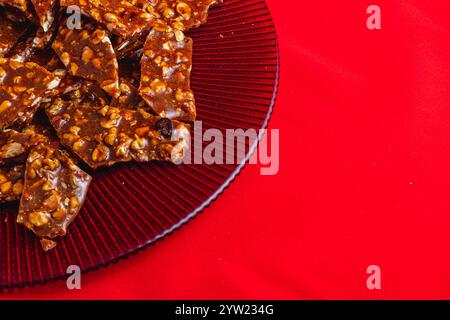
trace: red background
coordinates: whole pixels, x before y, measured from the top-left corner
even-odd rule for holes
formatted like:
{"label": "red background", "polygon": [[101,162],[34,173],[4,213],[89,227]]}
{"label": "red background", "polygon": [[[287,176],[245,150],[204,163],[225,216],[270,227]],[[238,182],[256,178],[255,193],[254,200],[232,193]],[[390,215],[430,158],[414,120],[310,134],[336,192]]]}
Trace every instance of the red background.
{"label": "red background", "polygon": [[[226,299],[289,298],[300,299],[323,298],[450,298],[450,81],[449,1],[399,0],[393,1],[267,0],[278,30],[281,55],[281,81],[276,109],[269,127],[280,129],[281,170],[277,176],[259,176],[259,166],[248,166],[226,192],[201,215],[157,245],[119,263],[83,276],[81,291],[68,291],[63,282],[1,293],[0,298],[71,299],[75,298]],[[382,31],[371,31],[366,28],[366,7],[377,3],[382,9]],[[366,268],[373,264],[380,265],[382,273],[382,290],[371,291],[366,288]]]}

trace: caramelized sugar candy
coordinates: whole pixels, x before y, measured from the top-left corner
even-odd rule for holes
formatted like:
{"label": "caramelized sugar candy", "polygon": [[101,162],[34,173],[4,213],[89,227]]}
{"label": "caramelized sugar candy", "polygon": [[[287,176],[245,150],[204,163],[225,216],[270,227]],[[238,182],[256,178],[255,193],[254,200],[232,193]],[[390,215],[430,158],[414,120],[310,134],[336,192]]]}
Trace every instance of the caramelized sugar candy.
{"label": "caramelized sugar candy", "polygon": [[131,39],[127,39],[112,35],[112,41],[114,49],[119,60],[124,59],[141,59],[143,52],[143,47],[147,37],[147,33],[144,33],[139,37]]}
{"label": "caramelized sugar candy", "polygon": [[46,50],[50,56],[55,53],[50,48],[51,45],[58,32],[59,28],[59,22],[60,18],[58,15],[55,20],[51,27],[47,30],[45,30],[41,27],[35,27],[35,32],[28,38],[26,42],[28,47],[30,48],[29,51],[34,50]]}
{"label": "caramelized sugar candy", "polygon": [[148,106],[139,94],[138,88],[133,84],[133,79],[124,78],[120,78],[120,89],[121,93],[119,97],[115,99],[112,99],[111,106],[116,107],[130,109],[137,109],[141,108],[144,109],[148,109]]}
{"label": "caramelized sugar candy", "polygon": [[76,104],[80,104],[83,102],[88,102],[99,105],[105,105],[111,103],[111,97],[95,82],[85,79],[77,77],[74,77],[70,75],[66,75],[62,80],[58,88],[58,92],[53,98],[51,102],[43,105],[44,109],[49,106],[55,101],[59,98],[63,101],[70,102]]}
{"label": "caramelized sugar candy", "polygon": [[107,33],[104,29],[85,24],[85,28],[80,30],[68,28],[66,23],[62,23],[57,36],[52,46],[53,48],[69,71],[72,76],[83,77],[98,82],[103,89],[113,97],[118,97],[120,94],[118,74],[118,65],[115,53]]}
{"label": "caramelized sugar candy", "polygon": [[[198,27],[206,22],[208,15],[208,11],[211,6],[223,2],[222,0],[153,0],[149,1],[143,0],[138,2],[145,7],[148,12],[153,12],[159,18],[166,21],[170,26],[177,30],[186,31],[192,28]],[[151,10],[147,7],[152,7],[152,10]]]}
{"label": "caramelized sugar candy", "polygon": [[6,9],[0,7],[0,57],[4,56],[11,50],[21,37],[25,35],[28,29],[30,24],[26,21],[18,22],[12,20],[8,18],[8,13]]}
{"label": "caramelized sugar candy", "polygon": [[21,196],[23,188],[23,181],[25,169],[25,164],[11,164],[4,166],[0,167],[0,203],[5,203],[19,200]]}
{"label": "caramelized sugar candy", "polygon": [[88,102],[79,103],[69,102],[58,99],[45,109],[60,139],[61,143],[70,149],[92,168],[110,166],[116,163],[133,161],[142,162],[157,160],[178,162],[183,159],[188,146],[189,126],[175,121],[167,120],[166,127],[160,125],[161,118],[154,116],[140,109],[134,110],[112,107],[107,105],[101,106]]}
{"label": "caramelized sugar candy", "polygon": [[42,28],[35,28],[28,33],[26,39],[18,43],[12,48],[6,57],[10,58],[17,61],[24,62],[34,62],[38,64],[43,67],[47,67],[47,61],[51,60],[55,55],[54,51],[48,48],[55,34],[56,28],[54,28],[46,32],[44,32]]}
{"label": "caramelized sugar candy", "polygon": [[[0,203],[21,199],[17,221],[40,237],[44,251],[55,247],[55,238],[65,235],[68,227],[77,215],[85,199],[91,177],[78,167],[67,151],[60,149],[61,143],[94,169],[119,162],[160,160],[179,162],[189,148],[189,125],[178,121],[192,121],[197,116],[189,79],[192,65],[192,39],[185,37],[184,32],[205,22],[209,6],[222,0],[95,0],[0,0]],[[84,17],[81,30],[68,28],[63,11],[73,5],[80,7]]]}
{"label": "caramelized sugar candy", "polygon": [[94,1],[86,0],[61,0],[61,7],[77,6],[81,9],[82,13],[90,17],[113,33],[125,38],[130,38],[138,36],[149,29],[154,18],[154,16],[147,12],[139,8],[126,0],[98,0]]}
{"label": "caramelized sugar candy", "polygon": [[0,0],[0,5],[4,5],[9,6],[16,8],[22,12],[27,12],[29,9],[29,1],[27,0]]}
{"label": "caramelized sugar candy", "polygon": [[[22,197],[20,202],[19,211],[17,222],[24,225],[28,229],[32,231],[38,236],[43,239],[55,239],[56,237],[65,235],[68,227],[78,215],[86,196],[89,185],[91,181],[91,177],[79,168],[66,152],[53,145],[47,145],[41,144],[33,149],[29,155],[26,163],[25,180]],[[49,245],[48,240],[43,243],[45,249],[53,248],[53,244]]]}
{"label": "caramelized sugar candy", "polygon": [[193,92],[190,90],[190,76],[192,65],[192,39],[184,36],[183,34],[177,36],[175,32],[170,27],[165,29],[164,25],[161,29],[155,27],[149,34],[144,47],[144,54],[141,61],[141,79],[139,91],[141,95],[155,113],[164,118],[175,119],[189,121],[194,121],[196,117],[196,110]]}
{"label": "caramelized sugar candy", "polygon": [[[2,175],[0,175],[0,203],[19,200],[22,192],[23,184],[23,176],[25,169],[26,160],[31,150],[36,146],[42,143],[59,145],[59,140],[51,126],[48,122],[46,116],[39,113],[34,118],[32,124],[20,131],[20,132],[13,129],[6,130],[0,134],[0,170]],[[4,183],[5,185],[1,187]]]}
{"label": "caramelized sugar candy", "polygon": [[10,59],[0,58],[0,129],[4,129],[16,122],[26,122],[32,114],[33,116],[40,103],[48,92],[58,86],[59,80],[55,76],[45,69],[34,63],[28,62],[25,63]]}
{"label": "caramelized sugar candy", "polygon": [[21,13],[25,18],[36,23],[38,22],[38,18],[37,18],[35,10],[30,0],[0,0],[0,5],[9,8],[16,10],[16,11]]}
{"label": "caramelized sugar candy", "polygon": [[0,165],[4,165],[10,163],[24,163],[28,154],[32,148],[38,145],[38,144],[48,142],[49,139],[45,135],[39,134],[34,126],[26,127],[21,133],[15,130],[6,130],[0,133]]}
{"label": "caramelized sugar candy", "polygon": [[55,20],[55,15],[57,8],[58,1],[56,0],[31,0],[43,31],[47,32],[50,28]]}

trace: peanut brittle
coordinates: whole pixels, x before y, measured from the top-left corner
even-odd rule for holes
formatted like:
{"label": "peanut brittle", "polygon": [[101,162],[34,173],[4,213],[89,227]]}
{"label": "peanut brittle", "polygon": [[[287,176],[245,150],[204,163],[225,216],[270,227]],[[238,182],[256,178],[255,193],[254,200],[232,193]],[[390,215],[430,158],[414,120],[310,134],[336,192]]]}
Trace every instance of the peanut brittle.
{"label": "peanut brittle", "polygon": [[120,87],[121,93],[119,97],[111,100],[111,106],[116,107],[132,109],[142,108],[147,109],[147,105],[140,95],[139,96],[138,88],[134,86],[131,79],[122,78],[121,80]]}
{"label": "peanut brittle", "polygon": [[49,30],[55,19],[55,12],[57,1],[58,0],[31,0],[39,20],[39,22],[44,31],[46,32]]}
{"label": "peanut brittle", "polygon": [[25,40],[21,42],[13,48],[7,57],[17,61],[26,62],[33,62],[43,67],[52,72],[58,68],[66,69],[60,60],[54,51],[49,47],[55,35],[56,28],[53,28],[46,32],[42,28],[38,28],[37,30],[28,36]]}
{"label": "peanut brittle", "polygon": [[[38,28],[38,29],[32,41],[33,45],[34,48],[39,49],[48,49],[47,47],[49,46],[53,39],[56,34],[56,28],[50,28],[50,29],[46,31],[42,28]],[[52,50],[47,50],[50,51]]]}
{"label": "peanut brittle", "polygon": [[30,0],[0,0],[0,5],[3,6],[12,8],[17,10],[22,15],[27,19],[35,23],[37,20],[36,14]]}
{"label": "peanut brittle", "polygon": [[209,8],[213,5],[222,2],[222,0],[152,0],[148,3],[155,8],[155,11],[159,13],[159,17],[164,20],[175,29],[185,31],[194,27],[198,27],[206,22]]}
{"label": "peanut brittle", "polygon": [[0,0],[0,5],[7,5],[18,9],[23,12],[27,12],[29,7],[29,1],[27,0]]}
{"label": "peanut brittle", "polygon": [[144,31],[149,29],[154,17],[149,13],[135,6],[127,0],[98,0],[94,1],[80,0],[61,0],[61,7],[77,6],[81,9],[82,13],[92,18],[99,23],[105,26],[109,30],[123,37],[128,38],[138,36]]}
{"label": "peanut brittle", "polygon": [[25,175],[25,181],[17,219],[17,222],[23,224],[26,228],[31,230],[40,237],[52,239],[66,234],[68,226],[71,224],[78,214],[85,199],[89,185],[91,181],[91,177],[79,168],[66,152],[61,150],[54,146],[41,144],[32,150],[27,160]]}
{"label": "peanut brittle", "polygon": [[28,22],[14,22],[8,18],[4,8],[0,8],[0,57],[2,57],[10,51],[11,49],[23,35],[27,32],[28,26]]}
{"label": "peanut brittle", "polygon": [[28,119],[30,114],[33,115],[40,101],[44,98],[46,93],[59,85],[59,79],[45,69],[34,63],[28,62],[24,63],[10,59],[0,58],[0,129],[3,129],[18,121],[20,122]]}
{"label": "peanut brittle", "polygon": [[57,37],[52,46],[72,75],[89,79],[98,82],[105,91],[113,97],[117,97],[120,95],[117,59],[110,40],[105,30],[98,28],[87,28],[82,30],[70,29],[63,24],[60,29]]}
{"label": "peanut brittle", "polygon": [[62,81],[60,86],[58,87],[59,93],[56,97],[58,97],[65,101],[69,101],[75,103],[81,103],[86,101],[100,105],[104,105],[108,104],[111,100],[109,96],[99,87],[97,83],[85,79],[74,77],[67,75]]}
{"label": "peanut brittle", "polygon": [[17,164],[13,165],[9,165],[0,167],[0,203],[10,202],[19,200],[22,193],[23,187],[23,179],[24,177],[25,165],[21,164]]}
{"label": "peanut brittle", "polygon": [[30,150],[34,147],[41,143],[44,143],[48,141],[47,137],[36,132],[35,127],[30,127],[20,132],[13,130],[7,130],[1,133],[0,134],[0,165],[13,162],[25,162],[27,156]]}
{"label": "peanut brittle", "polygon": [[27,17],[21,12],[18,10],[12,9],[5,5],[1,3],[1,0],[0,1],[0,7],[3,11],[6,17],[10,20],[17,23],[22,23],[26,21],[27,21]]}
{"label": "peanut brittle", "polygon": [[146,32],[139,37],[131,39],[125,39],[121,37],[114,36],[112,39],[113,47],[116,54],[118,60],[123,59],[129,58],[134,59],[140,59],[142,55],[143,51],[143,47],[145,43],[147,36]]}
{"label": "peanut brittle", "polygon": [[184,154],[188,146],[189,131],[186,125],[168,119],[156,117],[140,109],[136,111],[108,106],[96,106],[90,103],[84,103],[80,104],[63,101],[60,99],[46,109],[48,115],[53,126],[56,130],[62,144],[70,148],[85,162],[92,168],[97,168],[103,166],[110,166],[116,163],[134,161],[143,162],[158,160],[177,162],[184,158]]}
{"label": "peanut brittle", "polygon": [[162,117],[173,119],[193,121],[196,117],[196,110],[193,92],[190,90],[190,76],[192,65],[192,39],[187,37],[177,40],[174,31],[158,31],[154,28],[150,33],[145,44],[144,50],[144,54],[141,60],[141,81],[139,90],[142,97],[155,112]]}
{"label": "peanut brittle", "polygon": [[[69,75],[65,69],[63,73],[58,75],[61,79],[59,86],[55,89],[55,93],[52,98],[61,97],[61,96],[69,94],[75,91],[80,89],[82,87],[84,80],[89,81],[81,78],[71,76],[70,73]],[[59,70],[55,71],[58,73]]]}

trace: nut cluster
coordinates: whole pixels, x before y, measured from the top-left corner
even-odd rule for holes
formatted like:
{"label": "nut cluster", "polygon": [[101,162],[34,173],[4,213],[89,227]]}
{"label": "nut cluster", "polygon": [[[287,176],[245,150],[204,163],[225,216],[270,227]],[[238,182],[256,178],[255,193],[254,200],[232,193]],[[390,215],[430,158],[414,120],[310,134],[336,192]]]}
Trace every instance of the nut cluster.
{"label": "nut cluster", "polygon": [[[89,102],[79,104],[58,99],[47,107],[46,111],[63,144],[74,151],[83,161],[93,168],[111,165],[115,163],[132,161],[145,162],[152,160],[177,161],[184,156],[189,143],[188,139],[189,135],[188,125],[167,119],[163,121],[165,125],[161,125],[162,119],[154,116],[141,109],[133,110],[108,106],[97,106]],[[172,140],[172,136],[177,137]]]}
{"label": "nut cluster", "polygon": [[155,27],[150,33],[145,44],[143,56],[141,62],[141,79],[140,92],[142,97],[151,107],[154,111],[162,117],[174,118],[194,121],[196,114],[194,96],[190,88],[190,76],[192,65],[192,39],[185,37],[179,41],[176,37],[176,34],[171,30],[158,31]]}
{"label": "nut cluster", "polygon": [[52,45],[53,48],[60,58],[63,63],[72,75],[89,79],[98,82],[102,89],[112,96],[117,98],[120,94],[118,71],[118,64],[115,53],[110,40],[105,30],[101,28],[88,28],[81,30],[69,29],[64,22],[59,29],[57,37]]}
{"label": "nut cluster", "polygon": [[52,238],[65,235],[67,230],[67,226],[71,223],[78,213],[84,200],[91,177],[80,169],[76,165],[65,151],[58,150],[57,146],[41,145],[33,149],[28,157],[25,175],[25,187],[20,204],[17,222],[25,225],[28,229],[32,230],[39,236],[45,238]]}

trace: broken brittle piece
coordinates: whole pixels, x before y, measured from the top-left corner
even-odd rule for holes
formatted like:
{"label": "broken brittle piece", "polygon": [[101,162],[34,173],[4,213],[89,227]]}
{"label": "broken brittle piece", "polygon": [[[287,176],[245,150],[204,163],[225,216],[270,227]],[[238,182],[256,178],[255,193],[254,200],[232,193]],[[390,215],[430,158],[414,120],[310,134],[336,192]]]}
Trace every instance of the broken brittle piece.
{"label": "broken brittle piece", "polygon": [[35,112],[38,105],[43,99],[48,91],[57,87],[60,80],[45,69],[34,63],[28,62],[24,63],[10,59],[0,58],[0,129],[4,129],[16,122],[21,122],[29,119]]}
{"label": "broken brittle piece", "polygon": [[26,62],[33,62],[45,68],[51,72],[59,68],[65,69],[56,53],[49,46],[53,40],[56,34],[57,28],[53,27],[49,30],[45,31],[41,28],[39,28],[32,33],[24,40],[18,43],[10,52],[7,57],[17,61]]}
{"label": "broken brittle piece", "polygon": [[59,93],[54,97],[58,97],[65,101],[69,101],[75,103],[81,103],[87,101],[101,105],[105,105],[109,103],[111,99],[98,85],[98,84],[92,81],[86,79],[74,77],[67,75],[61,82],[60,86],[58,88]]}
{"label": "broken brittle piece", "polygon": [[98,82],[105,91],[113,97],[117,97],[120,95],[117,59],[110,40],[105,30],[98,28],[90,27],[82,30],[70,29],[64,24],[60,27],[58,35],[52,46],[64,64],[68,69],[72,76],[76,76],[86,78]]}
{"label": "broken brittle piece", "polygon": [[108,106],[97,106],[90,103],[84,103],[80,104],[68,102],[59,99],[45,109],[53,126],[56,130],[62,144],[73,150],[83,161],[93,168],[104,166],[110,166],[116,163],[133,161],[144,162],[155,160],[178,162],[183,159],[189,143],[189,133],[188,126],[165,118],[156,117],[140,109],[136,111]]}
{"label": "broken brittle piece", "polygon": [[144,54],[141,60],[141,81],[139,90],[142,97],[155,112],[162,117],[173,119],[192,121],[196,119],[196,110],[193,92],[190,90],[190,76],[192,65],[192,39],[183,36],[182,39],[178,39],[173,31],[169,30],[165,31],[159,31],[154,28],[150,33],[144,47]]}
{"label": "broken brittle piece", "polygon": [[151,0],[153,1],[148,1],[150,5],[154,7],[154,11],[158,13],[160,18],[164,20],[175,29],[185,31],[191,28],[198,27],[206,22],[208,15],[208,11],[211,6],[222,2],[222,0]]}
{"label": "broken brittle piece", "polygon": [[121,95],[117,98],[111,100],[111,106],[116,107],[132,109],[136,109],[140,108],[147,109],[148,107],[147,105],[140,95],[139,96],[138,88],[134,86],[131,79],[123,78],[121,80],[120,87]]}
{"label": "broken brittle piece", "polygon": [[0,0],[0,5],[7,5],[18,9],[23,12],[27,12],[29,8],[29,1],[27,0]]}
{"label": "broken brittle piece", "polygon": [[7,130],[1,133],[0,134],[0,165],[2,165],[13,162],[25,162],[27,156],[30,150],[34,147],[41,143],[44,143],[48,141],[47,137],[36,132],[36,128],[32,126],[23,130],[21,133],[15,130]]}
{"label": "broken brittle piece", "polygon": [[142,55],[143,51],[143,46],[145,42],[147,34],[143,34],[141,37],[135,38],[130,40],[119,37],[114,37],[112,41],[113,43],[114,50],[118,59],[118,60],[125,59],[140,59]]}
{"label": "broken brittle piece", "polygon": [[12,48],[7,57],[17,61],[26,62],[30,62],[36,54],[43,55],[52,56],[54,52],[48,50],[47,46],[50,42],[53,36],[53,30],[51,31],[44,32],[42,28],[38,29],[27,36],[25,40],[20,42]]}
{"label": "broken brittle piece", "polygon": [[66,152],[59,149],[52,145],[45,145],[41,144],[33,149],[28,157],[26,166],[24,187],[19,209],[19,213],[17,218],[17,222],[22,224],[41,238],[50,239],[65,235],[68,227],[77,216],[85,199],[88,187],[91,181],[91,177],[79,168]]}
{"label": "broken brittle piece", "polygon": [[77,6],[80,8],[82,13],[92,18],[99,23],[103,25],[110,31],[123,37],[128,38],[138,36],[144,31],[149,29],[154,18],[151,14],[135,6],[127,0],[98,0],[94,1],[82,0],[61,0],[61,7]]}
{"label": "broken brittle piece", "polygon": [[16,44],[19,39],[26,33],[29,26],[28,22],[17,22],[13,21],[8,18],[8,14],[4,8],[0,8],[0,57],[2,57],[10,51],[12,47]]}
{"label": "broken brittle piece", "polygon": [[11,7],[9,8],[17,9],[18,12],[22,14],[25,18],[35,23],[37,22],[37,20],[36,13],[30,0],[0,0],[0,6]]}
{"label": "broken brittle piece", "polygon": [[19,200],[22,193],[23,185],[23,180],[25,168],[24,164],[16,164],[14,165],[9,165],[0,167],[0,203],[4,203]]}
{"label": "broken brittle piece", "polygon": [[39,20],[39,22],[44,31],[46,32],[49,30],[55,19],[55,12],[57,1],[58,0],[31,0]]}

